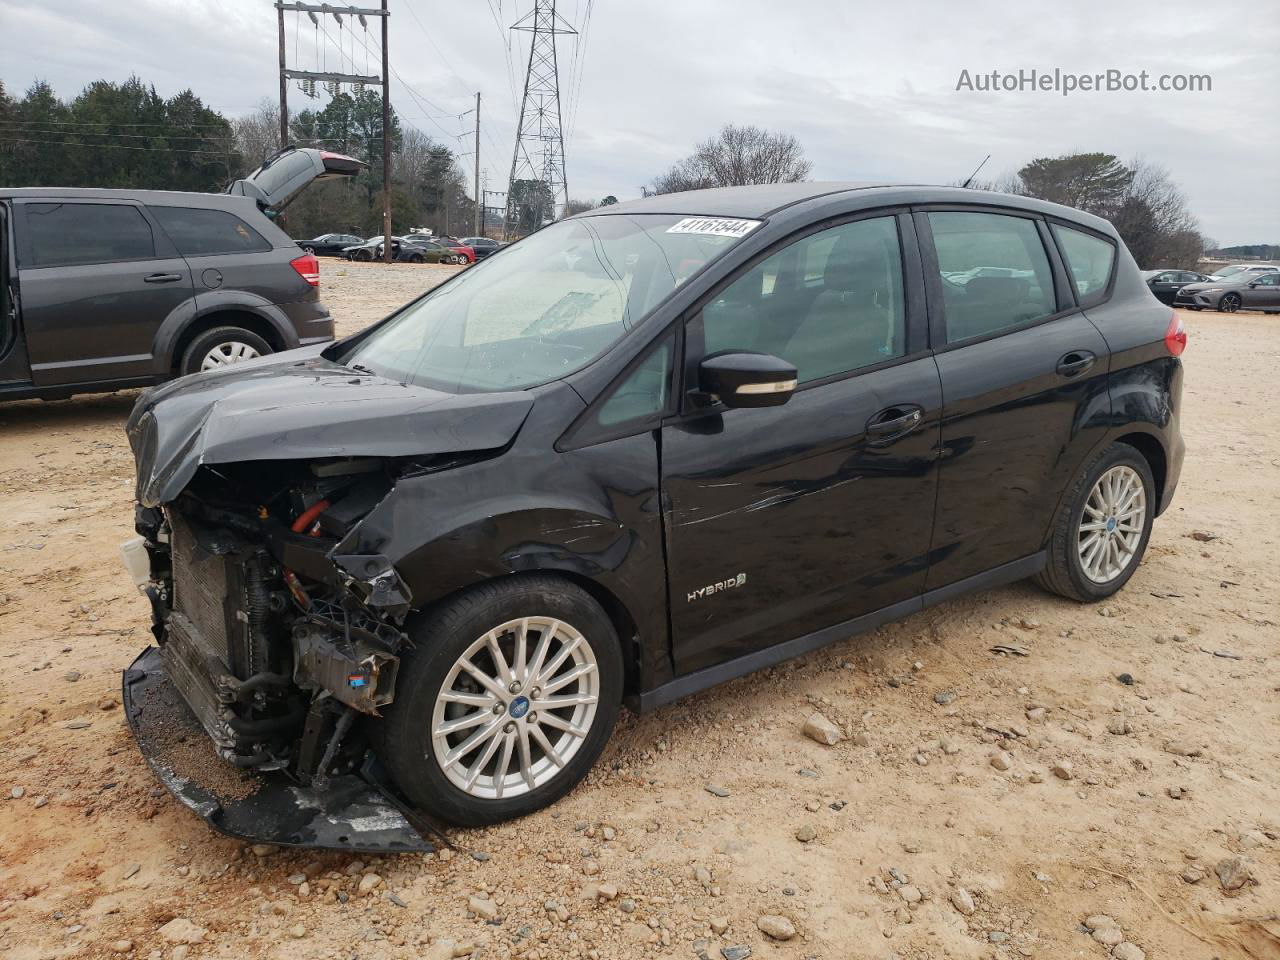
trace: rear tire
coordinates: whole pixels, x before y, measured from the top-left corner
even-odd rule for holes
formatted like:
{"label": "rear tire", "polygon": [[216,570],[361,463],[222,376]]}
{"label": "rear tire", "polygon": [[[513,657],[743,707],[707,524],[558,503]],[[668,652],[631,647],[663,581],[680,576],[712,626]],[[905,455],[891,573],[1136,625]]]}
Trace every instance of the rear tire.
{"label": "rear tire", "polygon": [[219,368],[272,353],[271,345],[258,334],[238,326],[219,326],[198,335],[185,350],[179,371],[183,375]]}
{"label": "rear tire", "polygon": [[[1128,581],[1141,563],[1152,529],[1157,492],[1149,463],[1134,447],[1116,442],[1097,455],[1079,472],[1055,519],[1046,550],[1047,566],[1035,579],[1043,589],[1082,602],[1096,602],[1116,594]],[[1115,497],[1109,496],[1108,489],[1116,491]]]}
{"label": "rear tire", "polygon": [[[479,827],[528,814],[557,801],[583,779],[602,751],[615,723],[622,694],[623,667],[618,636],[601,605],[577,585],[550,575],[527,575],[489,582],[471,589],[415,618],[408,627],[416,646],[402,654],[395,701],[385,709],[378,752],[398,786],[414,804],[449,823]],[[573,705],[548,706],[560,697],[574,698]]]}

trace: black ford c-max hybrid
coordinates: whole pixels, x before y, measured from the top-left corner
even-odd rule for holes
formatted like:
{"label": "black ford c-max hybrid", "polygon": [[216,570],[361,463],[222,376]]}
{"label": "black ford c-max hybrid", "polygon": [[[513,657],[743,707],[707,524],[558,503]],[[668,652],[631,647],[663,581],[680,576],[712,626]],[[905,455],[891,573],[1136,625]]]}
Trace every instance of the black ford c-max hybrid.
{"label": "black ford c-max hybrid", "polygon": [[[948,188],[800,183],[672,194],[604,208],[544,228],[349,339],[183,379],[144,394],[127,425],[137,462],[138,539],[125,556],[153,605],[157,641],[124,675],[130,718],[144,751],[181,798],[226,832],[283,842],[384,850],[410,847],[396,810],[419,809],[458,824],[484,824],[536,810],[569,791],[600,754],[622,703],[646,710],[972,590],[1033,576],[1049,590],[1088,603],[1119,591],[1140,564],[1155,517],[1170,504],[1184,453],[1178,425],[1185,334],[1178,316],[1155,300],[1113,227],[1095,216],[1026,198]],[[200,724],[222,758],[263,778],[248,802],[221,797],[198,777],[172,777],[157,724]]]}

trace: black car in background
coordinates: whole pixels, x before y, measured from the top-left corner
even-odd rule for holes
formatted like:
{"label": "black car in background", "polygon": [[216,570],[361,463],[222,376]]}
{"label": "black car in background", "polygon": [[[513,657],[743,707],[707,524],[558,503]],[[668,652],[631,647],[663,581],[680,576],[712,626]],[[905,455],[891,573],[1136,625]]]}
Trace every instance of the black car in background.
{"label": "black car in background", "polygon": [[485,259],[500,249],[502,245],[497,241],[487,237],[469,237],[461,239],[461,243],[467,246],[471,247],[477,260]]}
{"label": "black car in background", "polygon": [[150,384],[333,338],[333,321],[318,296],[319,273],[316,258],[304,252],[269,219],[314,180],[353,175],[364,166],[359,160],[316,150],[288,148],[222,194],[45,187],[0,189],[0,399],[53,398]]}
{"label": "black car in background", "polygon": [[1204,282],[1209,279],[1207,275],[1191,271],[1179,270],[1150,270],[1142,272],[1142,276],[1155,297],[1162,303],[1172,304],[1179,289],[1187,284]]}
{"label": "black car in background", "polygon": [[[1174,497],[1184,452],[1179,423],[1185,337],[1178,313],[1156,302],[1115,229],[1103,219],[1050,203],[978,190],[798,183],[669,194],[602,208],[551,224],[348,339],[203,379],[161,386],[141,397],[127,425],[138,468],[134,576],[151,597],[160,650],[147,649],[126,675],[127,713],[142,746],[171,789],[218,828],[264,840],[402,850],[412,832],[373,812],[370,783],[442,819],[475,826],[529,813],[565,795],[598,759],[623,703],[644,711],[961,595],[1026,578],[1075,601],[1098,602],[1118,592],[1140,566],[1155,519]],[[164,773],[163,737],[202,728],[228,763],[265,771],[249,800],[210,805],[194,783]]]}
{"label": "black car in background", "polygon": [[341,256],[345,248],[364,243],[364,239],[356,235],[329,233],[309,240],[297,242],[304,252],[328,256]]}

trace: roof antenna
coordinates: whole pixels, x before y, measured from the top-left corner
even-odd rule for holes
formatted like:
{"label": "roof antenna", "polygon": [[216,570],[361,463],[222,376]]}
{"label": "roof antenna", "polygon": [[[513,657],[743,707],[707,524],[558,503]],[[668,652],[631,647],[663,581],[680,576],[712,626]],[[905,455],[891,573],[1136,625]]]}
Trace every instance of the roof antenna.
{"label": "roof antenna", "polygon": [[968,178],[966,179],[962,185],[962,189],[967,188],[985,164],[990,158],[991,154],[988,154]]}

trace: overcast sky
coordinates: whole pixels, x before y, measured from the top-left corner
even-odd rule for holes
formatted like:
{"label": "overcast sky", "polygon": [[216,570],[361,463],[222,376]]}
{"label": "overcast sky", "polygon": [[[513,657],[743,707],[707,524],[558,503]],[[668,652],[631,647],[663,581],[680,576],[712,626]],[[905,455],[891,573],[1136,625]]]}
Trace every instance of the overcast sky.
{"label": "overcast sky", "polygon": [[[815,179],[955,183],[991,152],[984,178],[1015,170],[1031,158],[1073,151],[1101,151],[1163,163],[1182,187],[1205,232],[1223,244],[1280,241],[1280,123],[1275,110],[1280,77],[1280,19],[1274,5],[1253,0],[1126,0],[1054,0],[894,0],[890,2],[738,0],[598,0],[584,42],[562,37],[559,47],[570,195],[577,198],[628,197],[724,122],[751,123],[796,135],[813,162]],[[94,78],[122,80],[134,72],[167,96],[187,87],[230,117],[277,92],[276,14],[270,0],[0,0],[0,77],[16,96],[38,77],[69,98]],[[483,91],[481,158],[490,189],[506,186],[528,35],[504,29],[532,7],[532,0],[391,0],[392,103],[405,121],[460,151],[471,151],[471,116],[453,116],[471,107],[475,90]],[[1211,75],[1210,92],[957,92],[960,75],[1035,69],[1090,74],[1112,68],[1128,73]],[[312,68],[316,34],[306,18],[288,15],[302,30],[288,37],[304,68]],[[588,0],[559,0],[559,13],[581,28]],[[365,53],[357,41],[354,70],[363,74]],[[330,45],[325,65],[335,70],[340,54]],[[291,109],[313,105],[294,89]]]}

